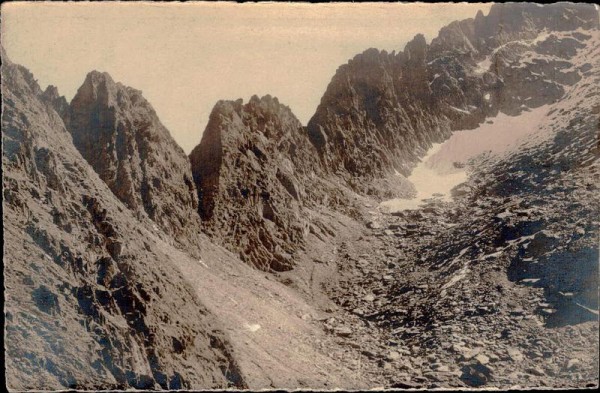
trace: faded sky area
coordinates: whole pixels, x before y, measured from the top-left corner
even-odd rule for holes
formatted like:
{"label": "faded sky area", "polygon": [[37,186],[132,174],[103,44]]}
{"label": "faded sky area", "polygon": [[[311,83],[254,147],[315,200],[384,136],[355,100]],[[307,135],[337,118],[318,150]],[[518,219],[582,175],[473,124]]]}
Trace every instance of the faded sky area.
{"label": "faded sky area", "polygon": [[479,8],[487,15],[491,4],[473,4],[331,3],[325,4],[237,3],[32,3],[2,3],[2,43],[12,61],[24,65],[32,71],[42,87],[52,84],[70,101],[90,70],[107,71],[117,81],[143,91],[175,139],[187,153],[199,142],[213,106],[218,100],[243,98],[245,102],[253,95],[271,94],[290,107],[304,125],[309,120],[336,69],[355,55],[371,47],[399,51],[416,33],[423,33],[428,42],[437,35],[440,28],[454,20],[474,17]]}

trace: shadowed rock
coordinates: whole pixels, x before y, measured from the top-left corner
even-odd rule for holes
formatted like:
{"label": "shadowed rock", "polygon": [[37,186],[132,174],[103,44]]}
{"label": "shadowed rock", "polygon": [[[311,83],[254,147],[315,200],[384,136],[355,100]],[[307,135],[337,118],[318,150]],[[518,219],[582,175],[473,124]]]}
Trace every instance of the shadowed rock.
{"label": "shadowed rock", "polygon": [[69,127],[75,146],[117,197],[135,213],[148,216],[164,231],[188,250],[195,249],[201,225],[197,215],[198,200],[187,157],[160,121],[151,105],[143,97],[141,92],[113,81],[109,74],[92,71],[87,77],[70,104],[70,116]]}

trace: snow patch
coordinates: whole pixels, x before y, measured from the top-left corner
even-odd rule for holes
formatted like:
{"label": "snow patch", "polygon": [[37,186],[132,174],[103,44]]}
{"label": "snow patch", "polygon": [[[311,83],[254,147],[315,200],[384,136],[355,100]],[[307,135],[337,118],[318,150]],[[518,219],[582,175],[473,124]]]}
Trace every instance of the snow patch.
{"label": "snow patch", "polygon": [[429,81],[429,86],[431,86],[437,78],[439,78],[440,75],[436,73],[431,81],[430,83]]}
{"label": "snow patch", "polygon": [[246,322],[245,327],[245,328],[251,332],[255,332],[259,330],[262,327],[258,324],[247,324]]}
{"label": "snow patch", "polygon": [[485,59],[480,62],[477,63],[477,67],[475,69],[475,73],[478,74],[482,74],[489,71],[490,68],[492,64],[492,56],[487,56]]}
{"label": "snow patch", "polygon": [[499,155],[504,154],[515,149],[525,138],[529,138],[538,131],[538,126],[546,116],[549,106],[545,105],[527,112],[523,112],[520,116],[511,116],[501,113],[495,117],[493,123],[483,123],[477,129],[457,131],[434,153],[428,159],[428,166],[443,175],[456,172],[453,162],[460,162],[465,163],[470,159],[484,153]]}
{"label": "snow patch", "polygon": [[411,209],[417,209],[423,204],[425,199],[433,198],[435,194],[442,194],[445,200],[449,200],[450,190],[456,185],[467,180],[466,172],[462,171],[449,175],[445,174],[441,174],[427,165],[429,159],[441,149],[442,144],[434,144],[427,154],[417,166],[413,170],[411,174],[407,179],[414,185],[417,191],[417,195],[411,199],[395,199],[382,202],[379,206],[388,208],[392,211],[397,211]]}
{"label": "snow patch", "polygon": [[462,109],[449,105],[450,108],[456,111],[466,114],[470,114],[470,112],[466,110]]}
{"label": "snow patch", "polygon": [[538,278],[530,278],[528,279],[524,279],[520,281],[523,283],[527,283],[534,284],[541,280]]}
{"label": "snow patch", "polygon": [[471,159],[481,154],[486,153],[500,156],[509,153],[527,141],[539,143],[548,136],[543,133],[538,132],[539,125],[546,116],[549,106],[545,105],[524,113],[519,116],[512,116],[500,114],[495,118],[493,123],[483,123],[477,129],[471,130],[456,131],[448,140],[441,144],[434,144],[407,178],[414,186],[417,191],[416,197],[409,199],[394,199],[382,202],[379,206],[391,212],[417,209],[423,205],[427,199],[435,198],[437,193],[442,195],[441,201],[451,201],[450,191],[458,185],[466,181],[468,177],[464,165]]}

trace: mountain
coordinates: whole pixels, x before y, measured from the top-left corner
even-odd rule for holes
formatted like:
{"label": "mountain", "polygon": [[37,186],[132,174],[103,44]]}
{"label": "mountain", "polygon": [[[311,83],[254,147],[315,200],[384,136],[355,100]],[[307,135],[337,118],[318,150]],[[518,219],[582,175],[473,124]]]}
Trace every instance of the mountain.
{"label": "mountain", "polygon": [[[525,107],[531,108],[555,101],[564,94],[563,85],[571,85],[578,80],[577,73],[569,68],[568,56],[580,45],[575,38],[556,38],[551,32],[598,27],[597,11],[590,5],[555,4],[549,7],[539,7],[534,4],[493,4],[488,17],[480,13],[475,18],[454,22],[441,30],[428,46],[422,35],[417,35],[399,54],[369,49],[338,69],[308,125],[308,132],[328,173],[345,172],[352,177],[364,178],[363,184],[350,185],[359,192],[364,192],[365,184],[375,179],[388,177],[398,172],[406,176],[428,148],[448,138],[453,130],[473,128],[499,111],[516,115]],[[524,60],[534,51],[537,58],[529,64]],[[541,40],[542,34],[554,37],[554,41]]]}
{"label": "mountain", "polygon": [[414,162],[434,143],[439,143],[450,135],[450,128],[435,116],[429,116],[428,105],[434,105],[425,71],[425,59],[427,47],[423,36],[418,36],[406,46],[405,51],[396,55],[369,49],[339,68],[329,85],[314,116],[310,120],[307,127],[312,142],[318,150],[322,164],[328,173],[348,173],[351,178],[365,178],[364,182],[356,184],[358,192],[365,192],[368,182],[374,178],[393,175],[394,170],[404,175],[410,174],[410,163]]}
{"label": "mountain", "polygon": [[[18,390],[63,389],[274,389],[467,388],[594,387],[598,379],[598,263],[600,155],[598,69],[600,65],[598,10],[592,5],[562,3],[545,6],[533,4],[493,4],[489,13],[449,24],[429,43],[419,34],[398,53],[369,49],[338,68],[306,128],[275,96],[217,102],[198,146],[186,157],[141,92],[116,82],[106,73],[90,72],[70,104],[53,85],[43,91],[27,68],[11,63],[2,50],[2,137],[6,360],[8,387]],[[388,212],[379,203],[385,199],[416,196],[423,191],[413,175],[417,166],[465,176],[450,192],[453,199],[434,194],[413,209]],[[430,147],[446,142],[436,154]]]}
{"label": "mountain", "polygon": [[200,203],[198,210],[206,229],[216,241],[221,241],[240,254],[241,258],[259,269],[279,271],[289,270],[294,267],[293,255],[304,246],[305,238],[311,231],[324,232],[324,236],[329,236],[327,227],[320,223],[318,218],[311,219],[311,208],[326,202],[327,195],[323,188],[314,187],[319,181],[320,168],[315,158],[316,150],[309,140],[305,129],[287,106],[280,103],[277,98],[269,96],[260,97],[254,96],[245,104],[241,101],[221,101],[215,105],[200,143],[190,154],[193,177],[198,191]]}
{"label": "mountain", "polygon": [[[500,4],[492,7],[489,15],[451,23],[428,45],[423,35],[417,35],[399,54],[369,49],[338,68],[307,127],[303,127],[290,110],[271,97],[253,97],[245,106],[242,101],[217,103],[199,145],[191,152],[192,171],[200,202],[199,211],[207,231],[215,240],[238,252],[241,258],[259,269],[282,271],[291,269],[309,231],[330,235],[332,231],[319,222],[314,207],[319,206],[357,216],[356,195],[374,197],[380,200],[414,194],[414,187],[404,179],[433,144],[443,142],[456,130],[473,128],[500,112],[512,115],[556,101],[565,94],[565,88],[580,80],[580,73],[569,60],[589,36],[582,32],[572,32],[573,26],[586,30],[598,25],[589,12],[592,6],[564,4],[547,8]],[[502,21],[513,17],[523,19],[522,23],[505,25]],[[552,24],[557,13],[566,18],[564,22]]]}
{"label": "mountain", "polygon": [[[118,199],[76,149],[60,115],[55,109],[58,100],[54,88],[43,92],[29,71],[13,63],[2,52],[2,138],[5,313],[6,379],[11,389],[115,389],[138,388],[184,389],[213,387],[244,386],[227,340],[216,319],[201,302],[174,263],[174,249],[156,234],[149,219],[139,219]],[[106,124],[114,119],[115,109],[98,110]],[[76,101],[80,101],[96,76],[92,75]],[[81,125],[81,112],[75,111],[75,123]],[[112,151],[102,144],[98,154]],[[166,223],[170,219],[163,216],[157,222]],[[109,134],[114,131],[108,126],[102,130]],[[186,193],[188,205],[194,199]],[[119,95],[127,103],[129,98]],[[182,182],[183,173],[177,173]]]}
{"label": "mountain", "polygon": [[[380,215],[378,225],[371,236],[363,235],[355,241],[345,243],[339,253],[342,278],[338,287],[330,290],[331,297],[350,314],[359,316],[364,323],[351,325],[355,333],[352,339],[372,361],[386,362],[381,373],[391,387],[411,387],[500,388],[510,386],[526,389],[544,386],[556,388],[593,387],[598,383],[598,293],[600,206],[598,183],[600,179],[600,152],[598,118],[600,111],[599,73],[600,58],[598,29],[583,32],[555,32],[534,48],[544,47],[547,43],[576,40],[579,48],[569,59],[580,80],[571,86],[563,86],[565,93],[558,101],[535,109],[542,114],[534,124],[527,124],[521,115],[522,127],[529,127],[534,131],[501,155],[481,154],[469,160],[470,175],[467,181],[454,189],[454,200],[448,201],[432,198],[419,208]],[[387,347],[369,343],[370,337],[382,335],[376,342],[391,343]],[[489,120],[499,123],[497,130],[502,131],[501,116]]]}
{"label": "mountain", "polygon": [[197,252],[198,236],[201,231],[201,224],[197,214],[198,200],[187,156],[172,138],[169,132],[161,123],[152,107],[142,95],[141,91],[114,82],[109,74],[94,71],[89,73],[71,102],[68,111],[68,128],[73,137],[73,142],[81,154],[109,187],[118,199],[139,216],[146,216],[153,220],[157,226],[182,247]]}

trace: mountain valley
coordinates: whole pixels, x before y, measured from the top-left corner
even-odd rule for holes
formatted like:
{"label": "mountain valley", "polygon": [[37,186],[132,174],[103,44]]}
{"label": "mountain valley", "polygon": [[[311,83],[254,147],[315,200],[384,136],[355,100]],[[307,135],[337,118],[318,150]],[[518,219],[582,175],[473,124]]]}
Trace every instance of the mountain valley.
{"label": "mountain valley", "polygon": [[429,44],[420,33],[397,54],[370,48],[339,67],[306,127],[288,106],[271,96],[216,102],[198,144],[188,155],[179,147],[141,91],[114,81],[108,73],[91,71],[70,103],[51,85],[44,91],[26,68],[11,61],[2,49],[2,135],[6,377],[9,390],[123,390],[290,389],[345,390],[431,388],[597,388],[599,363],[598,279],[600,218],[600,36],[598,10],[593,4],[544,4],[494,4],[488,14],[449,24]]}

